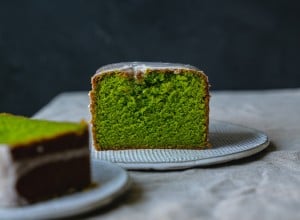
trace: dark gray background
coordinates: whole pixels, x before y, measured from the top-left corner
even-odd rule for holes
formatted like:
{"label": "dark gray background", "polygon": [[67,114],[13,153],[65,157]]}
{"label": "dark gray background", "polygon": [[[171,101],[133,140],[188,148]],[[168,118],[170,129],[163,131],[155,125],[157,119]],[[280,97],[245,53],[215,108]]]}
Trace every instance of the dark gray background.
{"label": "dark gray background", "polygon": [[186,63],[194,65],[205,71],[209,77],[213,90],[234,90],[300,87],[299,63],[300,37],[300,12],[299,1],[281,0],[224,1],[220,0],[194,1],[184,0],[163,1],[147,0],[115,1],[44,0],[10,1],[0,1],[0,112],[8,112],[30,116],[56,95],[65,91],[90,90],[90,78],[98,67],[105,64],[124,61],[161,61]]}

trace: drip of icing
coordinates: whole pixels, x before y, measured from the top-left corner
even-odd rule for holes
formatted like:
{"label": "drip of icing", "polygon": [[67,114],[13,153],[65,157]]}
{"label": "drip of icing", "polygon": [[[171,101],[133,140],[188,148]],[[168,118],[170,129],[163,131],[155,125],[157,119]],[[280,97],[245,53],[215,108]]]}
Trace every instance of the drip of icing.
{"label": "drip of icing", "polygon": [[18,200],[18,196],[15,190],[16,179],[16,167],[13,161],[11,156],[10,149],[7,145],[0,144],[0,206],[9,206],[14,205],[19,203]]}
{"label": "drip of icing", "polygon": [[42,155],[33,159],[29,159],[18,161],[16,161],[17,174],[18,178],[22,177],[24,175],[35,168],[49,163],[54,162],[65,160],[69,160],[75,158],[81,157],[87,155],[89,155],[89,150],[87,146],[84,147],[79,149],[75,149],[69,150],[70,151],[64,153],[60,152],[49,154],[47,154],[43,156]]}

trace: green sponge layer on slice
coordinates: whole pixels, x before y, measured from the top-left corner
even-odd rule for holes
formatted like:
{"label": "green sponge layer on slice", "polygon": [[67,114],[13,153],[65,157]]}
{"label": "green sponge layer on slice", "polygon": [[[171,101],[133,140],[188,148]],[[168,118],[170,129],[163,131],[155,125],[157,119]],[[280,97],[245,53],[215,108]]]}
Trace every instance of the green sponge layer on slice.
{"label": "green sponge layer on slice", "polygon": [[7,144],[13,146],[33,142],[39,141],[41,139],[48,139],[52,138],[56,136],[60,136],[66,133],[73,132],[79,135],[86,131],[87,124],[83,122],[79,123],[63,122],[59,122],[43,120],[31,119],[25,117],[8,114],[4,113],[0,113],[0,144]]}
{"label": "green sponge layer on slice", "polygon": [[208,105],[209,99],[207,78],[204,73],[194,67],[183,65],[158,63],[122,63],[116,64],[100,69],[92,79],[92,90],[90,94],[94,144],[97,150],[110,150],[148,148],[152,149],[159,148],[167,148],[180,149],[184,148],[193,149],[200,149],[208,146],[208,117],[209,109]]}

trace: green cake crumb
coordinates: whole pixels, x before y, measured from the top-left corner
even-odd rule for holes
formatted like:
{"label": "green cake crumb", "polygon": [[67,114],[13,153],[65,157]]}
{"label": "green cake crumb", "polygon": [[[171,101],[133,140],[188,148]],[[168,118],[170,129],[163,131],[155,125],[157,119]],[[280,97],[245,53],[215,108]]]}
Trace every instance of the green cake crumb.
{"label": "green cake crumb", "polygon": [[102,75],[99,79],[94,92],[95,101],[94,105],[94,123],[93,121],[96,145],[103,150],[108,149],[145,148],[191,148],[207,146],[208,106],[206,97],[208,89],[205,78],[191,70],[185,70],[176,75],[171,71],[149,70],[141,77],[136,78],[132,75],[127,75],[117,71]]}
{"label": "green cake crumb", "polygon": [[54,137],[60,135],[62,135],[67,132],[73,132],[81,134],[85,130],[86,126],[87,126],[85,122],[78,123],[64,122],[59,122],[43,120],[32,119],[20,116],[17,116],[5,113],[0,113],[0,144],[5,144],[11,146],[19,145],[34,142],[35,140],[46,139]]}

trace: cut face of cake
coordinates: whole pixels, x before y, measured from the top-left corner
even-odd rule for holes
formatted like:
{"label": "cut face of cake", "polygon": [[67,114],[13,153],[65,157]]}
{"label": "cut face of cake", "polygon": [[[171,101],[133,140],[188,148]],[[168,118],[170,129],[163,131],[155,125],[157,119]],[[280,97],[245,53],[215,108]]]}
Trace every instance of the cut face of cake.
{"label": "cut face of cake", "polygon": [[89,140],[88,127],[85,122],[76,123],[62,122],[54,122],[43,120],[38,120],[2,113],[0,115],[0,205],[5,207],[23,205],[63,194],[71,190],[78,190],[88,186],[91,180],[89,156]]}
{"label": "cut face of cake", "polygon": [[109,65],[100,68],[92,78],[92,89],[90,93],[90,108],[92,119],[92,128],[94,145],[97,150],[146,149],[166,148],[173,149],[201,149],[209,146],[208,139],[209,107],[209,88],[207,76],[200,70],[192,66],[179,64],[161,63],[148,63],[133,62],[129,63],[121,63]]}

